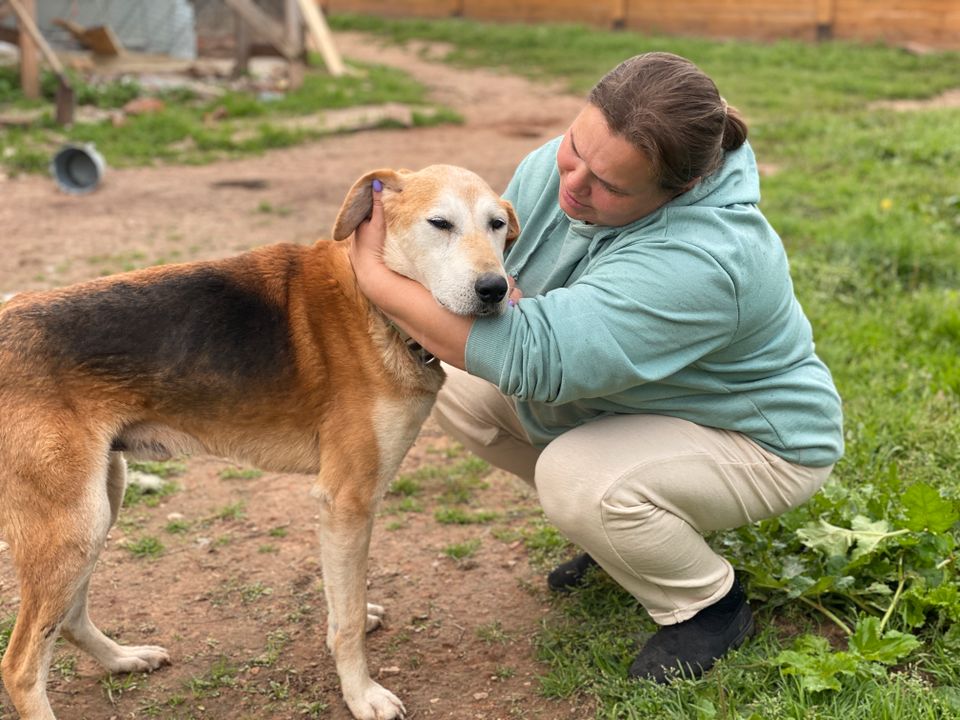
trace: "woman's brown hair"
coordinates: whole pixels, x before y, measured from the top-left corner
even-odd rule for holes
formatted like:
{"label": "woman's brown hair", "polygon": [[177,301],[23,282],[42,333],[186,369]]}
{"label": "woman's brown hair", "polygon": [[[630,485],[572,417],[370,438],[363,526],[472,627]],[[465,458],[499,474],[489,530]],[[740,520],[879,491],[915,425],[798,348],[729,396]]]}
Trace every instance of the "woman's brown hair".
{"label": "woman's brown hair", "polygon": [[737,149],[747,140],[748,128],[738,111],[723,100],[714,82],[691,61],[671,53],[651,52],[632,57],[608,72],[591,91],[588,101],[602,111],[611,130],[629,141],[648,156],[657,170],[660,188],[673,192],[689,190],[691,183],[712,173],[722,165],[725,151]]}

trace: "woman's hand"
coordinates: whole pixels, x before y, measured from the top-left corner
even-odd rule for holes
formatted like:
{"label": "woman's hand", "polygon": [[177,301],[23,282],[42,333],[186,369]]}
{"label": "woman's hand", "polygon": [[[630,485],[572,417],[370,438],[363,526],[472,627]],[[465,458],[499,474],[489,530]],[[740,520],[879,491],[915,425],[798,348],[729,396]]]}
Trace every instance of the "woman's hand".
{"label": "woman's hand", "polygon": [[359,225],[355,233],[348,253],[361,291],[368,299],[426,349],[440,359],[461,369],[465,368],[465,345],[473,322],[472,318],[454,315],[436,303],[430,292],[420,284],[389,269],[383,262],[383,250],[386,237],[386,226],[381,196],[382,186],[376,179],[373,183],[373,202],[370,218]]}
{"label": "woman's hand", "polygon": [[357,227],[348,253],[361,290],[377,305],[376,298],[371,296],[382,283],[378,281],[383,279],[385,273],[394,274],[383,264],[383,249],[386,236],[386,230],[382,200],[382,185],[379,180],[374,180],[372,191],[373,202],[370,217]]}

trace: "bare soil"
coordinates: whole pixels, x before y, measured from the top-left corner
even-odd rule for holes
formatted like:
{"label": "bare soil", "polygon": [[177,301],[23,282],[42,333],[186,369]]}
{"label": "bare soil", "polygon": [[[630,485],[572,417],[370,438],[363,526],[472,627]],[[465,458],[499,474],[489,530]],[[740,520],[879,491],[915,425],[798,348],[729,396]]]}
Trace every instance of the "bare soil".
{"label": "bare soil", "polygon": [[[326,611],[319,574],[315,502],[309,497],[310,477],[272,473],[248,479],[223,477],[233,466],[217,458],[191,458],[173,494],[126,508],[103,553],[91,587],[91,616],[122,643],[163,645],[170,650],[174,663],[152,674],[111,677],[69,645],[59,645],[50,681],[51,700],[61,720],[124,718],[349,718],[324,641]],[[280,240],[307,243],[328,234],[343,195],[358,176],[377,167],[420,167],[441,161],[470,167],[502,191],[519,160],[537,145],[562,132],[581,106],[581,99],[498,72],[455,70],[427,59],[423,49],[383,47],[370,38],[342,33],[336,39],[344,56],[402,67],[430,87],[436,100],[459,110],[467,121],[461,126],[360,132],[252,158],[199,167],[166,166],[108,171],[100,188],[88,196],[63,195],[48,176],[0,177],[0,295],[61,285],[156,262],[216,258]],[[586,718],[594,713],[585,699],[559,701],[542,698],[537,678],[546,668],[536,660],[532,638],[552,607],[544,590],[543,569],[532,566],[518,534],[538,511],[534,496],[509,476],[493,471],[472,495],[470,508],[497,512],[495,521],[470,525],[441,524],[434,518],[443,477],[424,481],[418,511],[399,511],[400,497],[388,497],[374,529],[369,576],[370,600],[387,606],[386,626],[367,637],[371,671],[405,701],[409,718]],[[467,455],[428,422],[400,472],[461,464]],[[8,552],[0,549],[0,620],[17,612],[18,593]],[[124,546],[145,538],[157,538],[165,547],[157,558],[138,557]],[[473,539],[481,542],[474,556],[455,561],[442,550]],[[8,696],[0,691],[0,718],[14,718]],[[183,533],[168,531],[171,516],[187,528]]]}

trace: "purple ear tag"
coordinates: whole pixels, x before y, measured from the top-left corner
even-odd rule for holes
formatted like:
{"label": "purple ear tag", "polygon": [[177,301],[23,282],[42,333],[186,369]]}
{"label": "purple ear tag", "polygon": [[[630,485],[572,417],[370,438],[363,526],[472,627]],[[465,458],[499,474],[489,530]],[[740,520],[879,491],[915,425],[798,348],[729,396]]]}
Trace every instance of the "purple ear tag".
{"label": "purple ear tag", "polygon": [[382,182],[378,179],[374,179],[372,182],[372,187],[375,192],[381,192],[383,188]]}

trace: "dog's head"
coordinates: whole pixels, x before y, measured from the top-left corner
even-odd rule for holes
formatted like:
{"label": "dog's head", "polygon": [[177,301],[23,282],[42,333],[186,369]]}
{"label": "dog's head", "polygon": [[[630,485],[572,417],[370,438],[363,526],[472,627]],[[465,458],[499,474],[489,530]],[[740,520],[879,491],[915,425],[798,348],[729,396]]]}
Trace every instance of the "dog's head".
{"label": "dog's head", "polygon": [[503,268],[504,247],[519,235],[519,224],[512,204],[501,198],[476,174],[463,168],[447,165],[433,165],[418,171],[382,169],[365,174],[350,189],[335,222],[333,237],[337,240],[347,239],[370,214],[372,206],[371,182],[378,178],[384,185],[382,196],[386,226],[384,261],[394,271],[416,280],[430,290],[437,302],[455,313],[463,315],[485,315],[502,312],[506,303],[508,288],[507,275]]}

